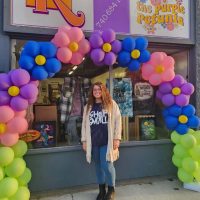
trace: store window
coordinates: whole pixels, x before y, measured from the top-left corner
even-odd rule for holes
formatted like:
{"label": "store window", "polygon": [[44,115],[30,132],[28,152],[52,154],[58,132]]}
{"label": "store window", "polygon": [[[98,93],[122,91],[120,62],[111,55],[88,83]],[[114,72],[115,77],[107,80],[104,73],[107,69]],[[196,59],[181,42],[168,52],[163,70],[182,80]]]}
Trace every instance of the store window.
{"label": "store window", "polygon": [[[166,128],[162,116],[162,111],[163,107],[161,102],[155,98],[155,92],[158,87],[154,87],[142,79],[141,72],[130,72],[125,68],[119,67],[116,63],[110,70],[108,66],[99,67],[94,65],[92,61],[87,56],[79,66],[67,65],[63,65],[61,71],[54,77],[40,82],[39,87],[39,93],[37,102],[31,107],[28,110],[27,118],[29,122],[29,131],[23,137],[32,137],[28,143],[30,148],[40,148],[60,146],[65,146],[80,145],[82,115],[83,107],[87,100],[89,88],[93,82],[100,81],[107,85],[113,97],[118,104],[120,108],[122,116],[122,142],[132,141],[157,140],[169,138],[170,133]],[[188,75],[188,51],[184,49],[165,47],[165,52],[170,55],[175,59],[175,74],[181,74],[186,80]],[[18,68],[18,62],[21,51],[26,41],[22,40],[12,40],[12,68]],[[148,49],[152,52],[159,51],[163,51],[162,48],[154,48]]]}

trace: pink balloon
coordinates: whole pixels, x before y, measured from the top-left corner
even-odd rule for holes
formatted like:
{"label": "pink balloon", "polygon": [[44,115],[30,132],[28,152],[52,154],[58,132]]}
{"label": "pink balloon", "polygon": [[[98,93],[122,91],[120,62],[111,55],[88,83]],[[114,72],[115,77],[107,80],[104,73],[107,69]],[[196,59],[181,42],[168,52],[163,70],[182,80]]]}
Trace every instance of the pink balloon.
{"label": "pink balloon", "polygon": [[62,62],[68,64],[72,57],[72,53],[71,50],[66,47],[61,47],[63,48],[59,48],[57,52],[57,58]]}
{"label": "pink balloon", "polygon": [[87,54],[90,50],[90,44],[88,40],[84,39],[82,39],[79,43],[79,52],[84,55],[85,54]]}
{"label": "pink balloon", "polygon": [[28,124],[26,119],[21,117],[16,117],[12,119],[12,121],[11,119],[7,125],[8,131],[8,132],[12,133],[16,133],[16,132],[20,134],[25,132],[25,130],[26,132],[28,128]]}
{"label": "pink balloon", "polygon": [[5,123],[12,119],[13,118],[15,114],[13,110],[13,109],[8,106],[0,106],[0,123]]}
{"label": "pink balloon", "polygon": [[163,54],[160,52],[155,52],[151,54],[151,63],[155,66],[160,65],[162,62],[164,58],[164,54]]}
{"label": "pink balloon", "polygon": [[0,137],[1,143],[5,146],[12,146],[16,144],[18,142],[19,136],[17,133],[13,134],[8,133],[6,134],[5,134],[1,136]]}
{"label": "pink balloon", "polygon": [[80,65],[78,64],[82,63],[83,59],[83,57],[80,53],[76,52],[72,54],[72,58],[70,62],[75,65]]}
{"label": "pink balloon", "polygon": [[161,77],[160,75],[156,74],[152,74],[149,79],[150,84],[154,86],[157,86],[162,82]]}
{"label": "pink balloon", "polygon": [[84,36],[83,32],[80,28],[76,27],[72,27],[68,32],[68,36],[70,40],[70,42],[77,42],[77,43],[81,41],[81,40]]}
{"label": "pink balloon", "polygon": [[154,67],[152,65],[148,64],[147,65],[146,63],[142,65],[142,77],[146,79],[144,80],[148,80],[148,78],[154,71]]}
{"label": "pink balloon", "polygon": [[173,70],[169,69],[167,69],[167,70],[163,72],[161,76],[162,76],[162,81],[169,81],[173,80],[175,76],[175,72]]}
{"label": "pink balloon", "polygon": [[58,47],[67,46],[70,42],[68,35],[64,32],[58,32],[57,34],[56,32],[54,39],[53,38],[53,43]]}
{"label": "pink balloon", "polygon": [[15,112],[15,117],[25,117],[26,115],[26,110],[22,110],[24,111]]}
{"label": "pink balloon", "polygon": [[164,56],[163,65],[165,66],[169,69],[170,67],[170,69],[174,69],[174,65],[175,63],[174,59],[170,56],[166,56],[165,58]]}
{"label": "pink balloon", "polygon": [[67,25],[63,25],[65,26],[62,26],[58,28],[58,32],[63,32],[68,33],[68,32],[71,28],[71,27]]}

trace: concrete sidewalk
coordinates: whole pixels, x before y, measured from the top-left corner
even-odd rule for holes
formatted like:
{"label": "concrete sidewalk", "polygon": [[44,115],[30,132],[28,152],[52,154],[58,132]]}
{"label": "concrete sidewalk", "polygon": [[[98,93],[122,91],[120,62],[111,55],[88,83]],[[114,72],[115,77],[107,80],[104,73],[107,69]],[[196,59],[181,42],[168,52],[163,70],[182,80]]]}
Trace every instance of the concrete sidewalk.
{"label": "concrete sidewalk", "polygon": [[[200,200],[200,193],[193,191],[184,189],[181,183],[175,178],[164,177],[162,178],[150,178],[130,181],[125,183],[118,184],[116,188],[116,196],[115,200]],[[97,189],[93,189],[85,189],[81,191],[75,191],[63,190],[50,192],[46,193],[34,194],[32,195],[31,200],[95,200],[97,195],[98,191]]]}

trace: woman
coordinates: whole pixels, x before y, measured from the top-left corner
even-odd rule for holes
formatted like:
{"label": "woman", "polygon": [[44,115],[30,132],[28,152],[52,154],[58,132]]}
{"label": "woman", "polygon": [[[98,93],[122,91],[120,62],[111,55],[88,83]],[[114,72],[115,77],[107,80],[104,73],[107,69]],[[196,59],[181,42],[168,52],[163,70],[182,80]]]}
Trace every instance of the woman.
{"label": "woman", "polygon": [[[120,144],[121,136],[121,116],[119,108],[115,101],[111,97],[106,87],[100,82],[95,82],[92,86],[89,96],[88,102],[84,109],[82,125],[82,135],[81,142],[82,140],[83,149],[86,153],[86,158],[89,163],[91,162],[91,157],[95,164],[97,180],[99,187],[99,193],[96,200],[113,200],[115,193],[115,180],[116,176],[114,167],[113,162],[118,159],[119,155],[118,149]],[[107,183],[108,189],[107,194],[105,186]]]}

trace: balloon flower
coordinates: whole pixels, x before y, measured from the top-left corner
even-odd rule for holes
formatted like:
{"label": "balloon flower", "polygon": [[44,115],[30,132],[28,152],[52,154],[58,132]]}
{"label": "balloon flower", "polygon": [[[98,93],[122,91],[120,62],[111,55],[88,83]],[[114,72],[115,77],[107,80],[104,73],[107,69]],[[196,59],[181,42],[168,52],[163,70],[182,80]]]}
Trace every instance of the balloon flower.
{"label": "balloon flower", "polygon": [[179,106],[185,106],[188,104],[189,104],[190,95],[194,92],[194,86],[190,83],[189,83],[180,75],[175,75],[174,79],[172,81],[168,82],[164,82],[160,84],[156,94],[157,98],[161,99],[162,103],[166,106],[170,106],[174,104],[176,104]]}
{"label": "balloon flower", "polygon": [[91,34],[89,41],[92,49],[90,54],[91,58],[95,64],[99,66],[106,65],[113,65],[116,61],[117,57],[117,53],[119,53],[121,49],[121,42],[118,40],[116,40],[116,36],[114,31],[111,29],[107,29],[109,30],[106,30],[101,33],[99,32],[95,32]]}
{"label": "balloon flower", "polygon": [[0,141],[3,145],[7,146],[11,146],[17,143],[19,138],[19,134],[21,134],[25,132],[27,130],[28,126],[27,120],[23,117],[24,115],[24,111],[20,112],[15,112],[8,106],[0,106],[0,114],[1,112],[0,119]]}
{"label": "balloon flower", "polygon": [[149,61],[150,57],[150,54],[148,50],[146,50],[146,49],[148,45],[148,41],[147,39],[143,37],[139,37],[135,39],[130,37],[126,37],[122,42],[122,49],[120,53],[118,55],[118,62],[120,66],[125,67],[129,67],[127,68],[131,71],[138,71],[140,67],[140,64]]}
{"label": "balloon flower", "polygon": [[58,48],[57,54],[57,58],[62,62],[67,64],[68,63],[75,64],[73,65],[78,65],[83,62],[83,57],[90,51],[90,47],[89,43],[85,38],[83,32],[80,28],[76,27],[71,27],[63,26],[65,27],[60,27],[52,40],[52,41]]}
{"label": "balloon flower", "polygon": [[10,71],[8,74],[4,73],[0,74],[0,106],[7,105],[8,105],[13,109],[16,111],[20,111],[25,110],[27,109],[28,105],[32,104],[37,100],[38,90],[36,84],[32,84],[30,81],[30,76],[28,72],[26,70],[22,69],[17,69]]}
{"label": "balloon flower", "polygon": [[53,43],[49,42],[40,42],[30,41],[25,44],[25,45],[20,57],[19,62],[19,66],[23,69],[27,70],[30,74],[32,79],[39,80],[43,80],[53,76],[58,72],[61,70],[61,63],[56,57],[57,49],[55,45]]}
{"label": "balloon flower", "polygon": [[163,114],[165,122],[166,125],[169,130],[174,130],[180,134],[182,135],[187,133],[189,128],[197,128],[200,126],[200,122],[199,118],[195,115],[195,109],[193,105],[189,104],[187,106],[183,106],[183,107],[177,105],[173,105],[164,109],[163,112]]}
{"label": "balloon flower", "polygon": [[175,75],[174,68],[174,64],[175,64],[174,60],[171,56],[167,56],[164,52],[155,52],[151,54],[151,56],[150,61],[142,65],[142,75],[143,79],[147,80],[151,83],[149,84],[156,86],[162,83],[162,82],[169,81],[173,80],[173,79]]}

